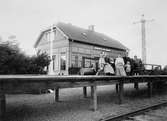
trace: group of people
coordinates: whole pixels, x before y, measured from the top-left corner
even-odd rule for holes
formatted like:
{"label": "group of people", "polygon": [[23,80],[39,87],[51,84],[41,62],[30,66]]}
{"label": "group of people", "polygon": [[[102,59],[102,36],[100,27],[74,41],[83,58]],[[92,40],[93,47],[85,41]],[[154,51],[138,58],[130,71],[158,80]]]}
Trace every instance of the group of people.
{"label": "group of people", "polygon": [[129,61],[128,60],[125,64],[123,57],[122,59],[121,55],[117,55],[119,56],[115,59],[115,62],[113,58],[106,57],[105,54],[106,53],[102,53],[100,54],[99,65],[99,69],[97,73],[97,75],[100,75],[102,73],[106,75],[112,75],[123,76],[130,75],[131,69],[131,65]]}

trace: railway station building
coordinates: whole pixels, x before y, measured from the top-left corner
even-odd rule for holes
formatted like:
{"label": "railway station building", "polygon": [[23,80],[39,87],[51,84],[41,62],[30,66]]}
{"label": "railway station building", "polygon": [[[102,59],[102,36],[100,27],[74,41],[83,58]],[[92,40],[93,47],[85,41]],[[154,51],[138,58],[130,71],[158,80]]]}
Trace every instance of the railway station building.
{"label": "railway station building", "polygon": [[48,71],[49,74],[58,75],[62,75],[77,74],[78,69],[83,68],[90,67],[91,65],[98,66],[98,60],[100,56],[100,53],[104,52],[108,57],[116,58],[118,54],[122,55],[123,56],[128,53],[128,48],[126,47],[118,41],[101,33],[96,32],[93,25],[89,26],[88,29],[84,29],[73,25],[71,24],[61,23],[57,23],[57,24],[50,27],[42,31],[41,32],[34,46],[37,52],[43,52],[47,53],[50,57],[52,61],[51,62]]}

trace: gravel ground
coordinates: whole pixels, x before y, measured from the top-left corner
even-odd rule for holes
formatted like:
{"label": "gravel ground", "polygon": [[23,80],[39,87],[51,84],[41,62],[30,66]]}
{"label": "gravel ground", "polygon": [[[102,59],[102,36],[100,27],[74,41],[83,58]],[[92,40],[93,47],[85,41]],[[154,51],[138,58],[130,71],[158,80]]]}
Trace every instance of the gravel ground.
{"label": "gravel ground", "polygon": [[92,110],[92,104],[90,96],[90,90],[88,87],[88,98],[83,98],[82,89],[83,88],[71,88],[61,89],[60,92],[60,102],[54,102],[54,93],[45,94],[37,95],[27,94],[7,95],[7,110],[6,117],[7,121],[97,121],[102,118],[109,115],[115,115],[127,112],[144,105],[148,105],[152,103],[157,102],[161,100],[167,100],[167,90],[165,89],[162,90],[158,92],[158,91],[154,92],[153,96],[152,98],[148,98],[147,93],[147,88],[146,84],[141,84],[139,87],[139,91],[135,91],[132,84],[129,84],[124,86],[125,91],[124,96],[124,100],[123,104],[119,105],[117,103],[118,99],[116,94],[115,91],[115,85],[99,86],[97,87],[98,101],[98,111],[94,112]]}
{"label": "gravel ground", "polygon": [[[167,114],[166,116],[167,112],[167,107],[162,107],[162,108],[154,110],[152,110],[141,115],[139,115],[131,118],[133,119],[128,121],[167,121]],[[129,120],[124,120],[127,121]]]}

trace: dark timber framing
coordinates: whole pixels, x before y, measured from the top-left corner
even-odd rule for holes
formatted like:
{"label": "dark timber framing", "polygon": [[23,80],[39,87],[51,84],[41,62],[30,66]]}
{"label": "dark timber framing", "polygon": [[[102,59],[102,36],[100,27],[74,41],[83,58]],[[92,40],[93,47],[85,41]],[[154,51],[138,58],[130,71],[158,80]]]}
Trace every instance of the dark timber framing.
{"label": "dark timber framing", "polygon": [[144,75],[140,76],[141,75],[133,76],[58,76],[38,75],[1,75],[0,78],[0,120],[4,121],[3,120],[4,115],[5,117],[6,104],[6,100],[5,96],[6,94],[10,94],[14,92],[23,91],[21,92],[29,91],[35,89],[55,89],[55,101],[59,101],[59,88],[63,88],[84,87],[84,96],[88,95],[87,94],[85,86],[86,87],[91,87],[91,93],[93,105],[93,109],[95,112],[98,108],[97,103],[97,86],[102,85],[110,85],[114,84],[114,85],[118,84],[118,102],[120,105],[123,101],[123,85],[127,83],[129,83],[140,82],[138,83],[147,82],[148,84],[148,91],[149,97],[151,97],[153,88],[152,86],[153,82],[160,81],[167,81],[167,75],[156,75],[152,76],[148,75]]}

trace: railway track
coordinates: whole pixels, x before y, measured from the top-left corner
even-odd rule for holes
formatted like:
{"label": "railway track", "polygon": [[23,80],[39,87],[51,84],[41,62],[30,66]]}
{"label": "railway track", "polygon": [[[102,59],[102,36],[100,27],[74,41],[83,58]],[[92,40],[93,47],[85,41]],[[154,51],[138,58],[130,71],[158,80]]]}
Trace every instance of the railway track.
{"label": "railway track", "polygon": [[148,111],[157,109],[163,106],[167,106],[167,101],[162,101],[164,102],[161,102],[154,104],[150,106],[145,106],[139,109],[137,109],[135,110],[124,114],[120,114],[115,116],[111,115],[105,117],[99,120],[100,121],[123,121],[129,118],[130,119],[132,119],[130,118],[138,115],[143,114]]}

